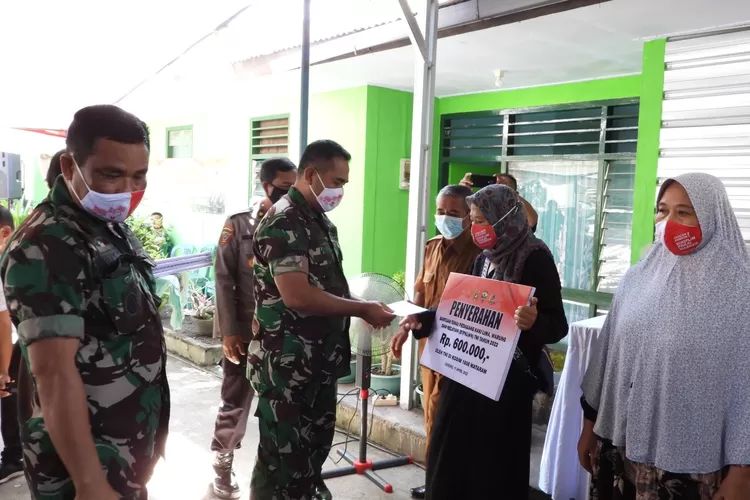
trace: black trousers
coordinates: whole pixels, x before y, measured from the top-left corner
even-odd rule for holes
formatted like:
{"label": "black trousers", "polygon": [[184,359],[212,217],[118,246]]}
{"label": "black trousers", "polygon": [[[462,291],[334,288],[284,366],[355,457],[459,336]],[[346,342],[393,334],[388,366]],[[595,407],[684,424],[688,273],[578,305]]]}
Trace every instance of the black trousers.
{"label": "black trousers", "polygon": [[[216,419],[214,436],[211,445],[211,451],[222,453],[229,453],[239,448],[246,431],[248,417],[250,416],[250,409],[254,393],[246,374],[247,370],[247,358],[243,357],[239,364],[235,364],[224,357],[221,362],[223,373],[223,379],[221,389],[221,396],[222,402]],[[249,345],[245,342],[245,352]]]}
{"label": "black trousers", "polygon": [[[17,392],[5,398],[0,398],[0,433],[4,444],[4,448],[0,454],[0,460],[4,463],[20,463],[22,460],[22,453],[18,409],[18,396]],[[13,348],[10,367],[9,374],[16,382],[14,386],[19,388],[19,370],[20,366],[23,361],[20,345],[16,343]]]}

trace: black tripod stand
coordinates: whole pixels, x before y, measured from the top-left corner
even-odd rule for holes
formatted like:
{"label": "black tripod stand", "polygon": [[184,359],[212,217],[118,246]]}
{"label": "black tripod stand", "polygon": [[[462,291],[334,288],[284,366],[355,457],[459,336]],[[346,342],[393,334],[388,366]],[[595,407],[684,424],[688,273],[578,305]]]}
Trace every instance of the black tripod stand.
{"label": "black tripod stand", "polygon": [[372,357],[357,354],[357,368],[356,383],[360,388],[360,401],[362,409],[360,418],[361,422],[360,429],[359,454],[358,458],[346,451],[337,450],[338,454],[352,466],[337,468],[322,472],[322,478],[326,479],[340,477],[355,474],[363,475],[372,481],[386,493],[393,493],[392,485],[375,473],[375,471],[409,464],[413,463],[412,457],[397,457],[374,461],[367,459],[368,409],[368,405]]}

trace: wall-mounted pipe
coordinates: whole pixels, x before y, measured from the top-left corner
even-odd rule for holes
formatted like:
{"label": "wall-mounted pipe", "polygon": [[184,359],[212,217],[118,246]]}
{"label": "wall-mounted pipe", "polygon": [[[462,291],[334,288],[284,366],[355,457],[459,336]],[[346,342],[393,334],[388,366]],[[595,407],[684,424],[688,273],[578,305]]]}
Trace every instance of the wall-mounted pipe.
{"label": "wall-mounted pipe", "polygon": [[299,151],[301,156],[307,146],[308,138],[309,95],[310,56],[310,8],[311,0],[304,0],[303,27],[303,35],[301,65],[301,82],[300,115],[300,146]]}

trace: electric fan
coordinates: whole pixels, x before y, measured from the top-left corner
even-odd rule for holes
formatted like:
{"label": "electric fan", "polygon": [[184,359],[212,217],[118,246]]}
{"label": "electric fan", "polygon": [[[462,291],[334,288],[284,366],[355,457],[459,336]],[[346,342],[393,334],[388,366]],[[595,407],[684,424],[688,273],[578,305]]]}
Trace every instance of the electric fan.
{"label": "electric fan", "polygon": [[[360,389],[360,404],[361,402],[359,453],[357,458],[347,451],[337,450],[338,454],[352,466],[337,468],[323,472],[323,479],[339,477],[355,474],[361,474],[365,476],[387,493],[392,493],[392,486],[373,471],[411,464],[412,457],[397,457],[374,461],[367,459],[368,411],[368,404],[371,377],[372,357],[389,354],[391,340],[398,330],[398,317],[386,328],[378,330],[359,318],[352,318],[350,329],[350,340],[352,353],[356,355],[356,384]],[[374,273],[367,273],[349,280],[350,293],[360,300],[377,301],[389,304],[405,300],[405,292],[402,286],[390,277]]]}

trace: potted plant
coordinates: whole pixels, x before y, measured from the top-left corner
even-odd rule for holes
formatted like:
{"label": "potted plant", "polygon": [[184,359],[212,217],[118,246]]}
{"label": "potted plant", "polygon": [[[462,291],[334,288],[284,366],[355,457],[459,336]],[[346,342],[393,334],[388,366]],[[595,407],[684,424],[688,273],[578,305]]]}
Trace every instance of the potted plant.
{"label": "potted plant", "polygon": [[350,362],[350,375],[339,378],[337,382],[341,384],[350,384],[355,382],[356,378],[356,356],[352,355],[352,358]]}
{"label": "potted plant", "polygon": [[190,313],[195,323],[198,335],[210,336],[213,332],[213,328],[215,307],[212,298],[205,295],[203,291],[193,286],[190,295]]}
{"label": "potted plant", "polygon": [[381,357],[381,363],[372,364],[371,377],[371,389],[382,394],[386,393],[400,396],[400,377],[401,379],[400,365],[393,363],[393,356],[389,349],[388,352]]}
{"label": "potted plant", "polygon": [[[386,392],[396,396],[400,396],[400,390],[401,368],[399,364],[394,363],[394,357],[388,347],[380,359],[380,363],[373,363],[371,371],[371,389],[382,394]],[[402,271],[397,271],[392,277],[402,288],[405,286],[405,273]]]}
{"label": "potted plant", "polygon": [[401,287],[405,289],[405,280],[406,282],[405,276],[405,272],[403,271],[399,271],[395,273],[392,277]]}
{"label": "potted plant", "polygon": [[417,397],[417,401],[419,402],[419,406],[424,409],[424,400],[423,385],[420,383],[415,389],[415,393]]}

